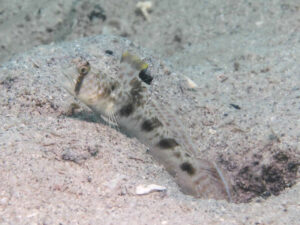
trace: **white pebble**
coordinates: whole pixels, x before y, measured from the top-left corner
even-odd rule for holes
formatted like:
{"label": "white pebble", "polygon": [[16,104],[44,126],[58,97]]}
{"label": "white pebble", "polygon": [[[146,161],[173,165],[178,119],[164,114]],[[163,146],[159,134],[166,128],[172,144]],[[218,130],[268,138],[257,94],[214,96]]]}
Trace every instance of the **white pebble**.
{"label": "white pebble", "polygon": [[165,191],[166,189],[166,187],[160,186],[155,184],[151,184],[146,186],[144,185],[140,185],[136,187],[136,194],[139,195],[143,195],[148,194],[155,191]]}
{"label": "white pebble", "polygon": [[186,76],[185,75],[186,82],[189,89],[196,89],[198,86],[193,80]]}

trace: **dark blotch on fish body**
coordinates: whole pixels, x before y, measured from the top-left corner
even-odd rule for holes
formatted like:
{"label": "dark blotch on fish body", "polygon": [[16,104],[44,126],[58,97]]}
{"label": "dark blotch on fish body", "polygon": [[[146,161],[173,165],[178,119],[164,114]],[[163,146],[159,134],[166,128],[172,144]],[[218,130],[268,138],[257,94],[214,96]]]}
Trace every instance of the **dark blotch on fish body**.
{"label": "dark blotch on fish body", "polygon": [[142,124],[141,128],[143,131],[150,132],[156,128],[162,126],[162,124],[157,118],[153,118],[151,119],[145,120]]}
{"label": "dark blotch on fish body", "polygon": [[134,105],[131,103],[130,103],[126,105],[121,108],[119,112],[121,116],[127,117],[133,113],[134,109]]}
{"label": "dark blotch on fish body", "polygon": [[191,175],[195,174],[195,170],[196,171],[194,167],[188,162],[183,162],[185,163],[182,163],[180,167],[182,170],[187,172],[187,173]]}
{"label": "dark blotch on fish body", "polygon": [[180,145],[176,142],[177,141],[171,138],[166,138],[161,140],[160,140],[157,145],[161,148],[164,149],[172,149],[177,146]]}

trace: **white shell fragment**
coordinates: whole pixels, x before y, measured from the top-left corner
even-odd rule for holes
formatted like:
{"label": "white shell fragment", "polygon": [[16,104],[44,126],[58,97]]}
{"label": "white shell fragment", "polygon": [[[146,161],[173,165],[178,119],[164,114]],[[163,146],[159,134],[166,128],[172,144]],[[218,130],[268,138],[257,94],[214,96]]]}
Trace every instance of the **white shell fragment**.
{"label": "white shell fragment", "polygon": [[143,195],[151,193],[157,191],[165,191],[166,189],[166,187],[160,186],[155,184],[151,184],[149,185],[140,185],[136,187],[136,194],[139,195]]}
{"label": "white shell fragment", "polygon": [[186,76],[185,76],[187,87],[188,85],[188,88],[193,90],[197,88],[198,86],[193,80]]}
{"label": "white shell fragment", "polygon": [[148,21],[150,21],[149,10],[150,12],[153,5],[154,4],[150,1],[146,1],[144,2],[138,2],[136,5],[136,9],[140,11],[144,18]]}

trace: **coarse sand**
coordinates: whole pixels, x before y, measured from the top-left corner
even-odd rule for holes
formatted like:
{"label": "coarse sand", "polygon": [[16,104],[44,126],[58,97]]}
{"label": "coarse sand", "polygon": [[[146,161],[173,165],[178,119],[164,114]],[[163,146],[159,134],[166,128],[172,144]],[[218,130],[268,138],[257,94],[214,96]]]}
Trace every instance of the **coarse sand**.
{"label": "coarse sand", "polygon": [[[136,1],[87,1],[9,1],[0,2],[0,185],[0,224],[300,224],[300,186],[299,181],[300,137],[300,4],[295,1],[215,1],[154,1],[149,21],[136,11]],[[59,81],[65,65],[77,56],[97,57],[97,52],[110,50],[117,54],[129,49],[136,52],[149,63],[155,79],[160,79],[159,95],[163,96],[176,113],[199,148],[199,156],[219,163],[228,176],[233,188],[233,202],[199,199],[184,195],[164,168],[156,163],[147,152],[147,146],[109,126],[78,101],[79,107],[70,112],[70,105],[77,101],[61,88]],[[154,184],[166,187],[166,191],[138,196],[135,191],[138,185]],[[196,87],[190,88],[186,78],[192,79]],[[161,76],[169,71],[170,76]]]}

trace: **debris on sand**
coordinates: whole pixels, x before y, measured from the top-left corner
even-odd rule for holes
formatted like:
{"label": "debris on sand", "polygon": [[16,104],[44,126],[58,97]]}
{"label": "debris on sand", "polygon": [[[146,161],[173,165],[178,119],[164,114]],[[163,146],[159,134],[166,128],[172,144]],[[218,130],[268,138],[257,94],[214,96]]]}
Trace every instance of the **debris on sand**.
{"label": "debris on sand", "polygon": [[160,186],[155,184],[151,184],[149,185],[140,185],[136,187],[136,194],[139,195],[144,195],[154,192],[160,192],[168,190],[165,188],[167,187]]}
{"label": "debris on sand", "polygon": [[149,12],[151,11],[153,4],[151,1],[148,1],[142,2],[141,1],[136,4],[136,11],[142,14],[142,15],[145,19],[146,21],[150,21],[150,17]]}

